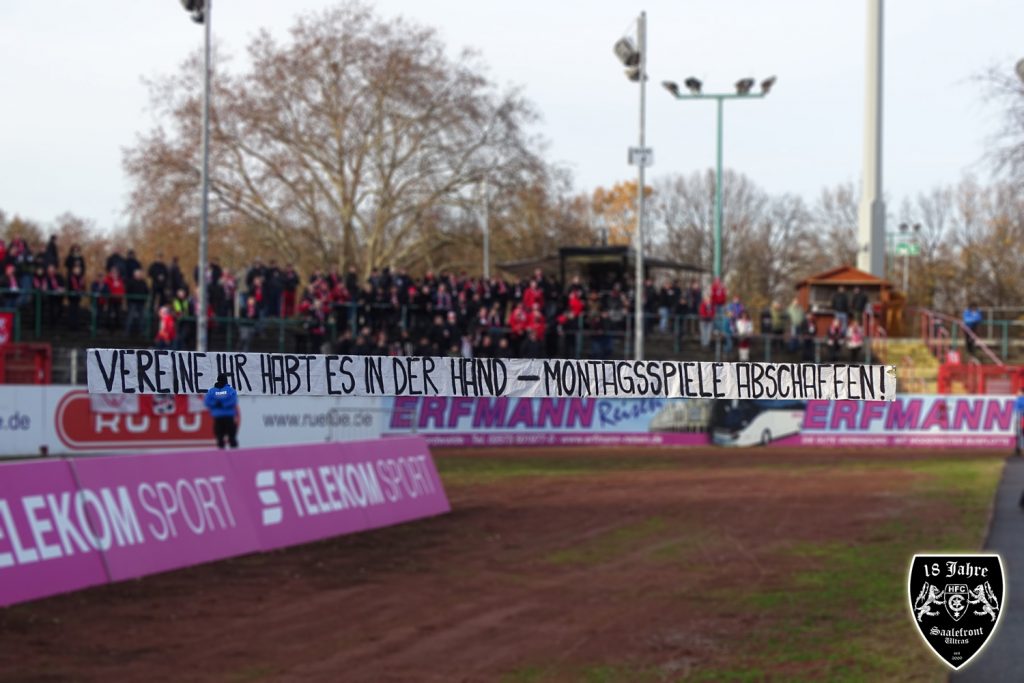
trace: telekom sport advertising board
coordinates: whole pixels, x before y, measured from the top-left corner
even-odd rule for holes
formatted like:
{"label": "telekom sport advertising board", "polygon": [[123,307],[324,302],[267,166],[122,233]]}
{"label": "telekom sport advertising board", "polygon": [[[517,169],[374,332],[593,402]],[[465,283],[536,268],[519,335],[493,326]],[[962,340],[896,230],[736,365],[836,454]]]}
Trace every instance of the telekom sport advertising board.
{"label": "telekom sport advertising board", "polygon": [[0,606],[256,551],[263,551],[449,512],[449,504],[426,444],[421,438],[399,438],[367,442],[320,444],[299,447],[211,451],[0,463]]}

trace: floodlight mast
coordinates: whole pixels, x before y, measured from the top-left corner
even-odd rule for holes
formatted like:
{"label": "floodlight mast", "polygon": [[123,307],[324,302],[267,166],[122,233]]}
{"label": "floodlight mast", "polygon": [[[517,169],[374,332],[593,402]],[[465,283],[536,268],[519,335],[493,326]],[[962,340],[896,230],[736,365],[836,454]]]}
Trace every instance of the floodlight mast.
{"label": "floodlight mast", "polygon": [[723,105],[725,100],[763,98],[769,93],[776,81],[776,76],[771,76],[761,81],[761,92],[752,92],[756,80],[748,77],[737,80],[735,84],[736,93],[703,93],[701,80],[691,76],[683,81],[689,93],[682,93],[675,82],[665,80],[662,84],[671,95],[679,100],[716,100],[717,110],[716,175],[715,188],[713,277],[722,278],[722,238],[723,204],[722,190],[723,184]]}
{"label": "floodlight mast", "polygon": [[646,102],[645,95],[647,75],[646,70],[646,11],[641,11],[637,23],[637,43],[635,47],[632,40],[628,37],[620,38],[613,46],[614,53],[626,68],[626,76],[631,81],[638,82],[640,87],[639,114],[639,151],[636,160],[638,168],[637,207],[637,222],[634,253],[635,258],[634,317],[634,358],[642,361],[644,350],[644,310],[643,306],[644,286],[644,267],[643,242],[645,217],[644,199],[645,168],[649,158],[645,144],[645,120]]}
{"label": "floodlight mast", "polygon": [[202,135],[201,198],[201,219],[199,235],[199,250],[197,266],[197,292],[198,298],[196,314],[197,329],[196,350],[202,352],[208,351],[208,319],[207,315],[209,295],[206,279],[208,259],[208,217],[209,161],[210,97],[211,65],[211,12],[212,0],[181,0],[182,6],[191,14],[193,21],[204,25],[204,85]]}

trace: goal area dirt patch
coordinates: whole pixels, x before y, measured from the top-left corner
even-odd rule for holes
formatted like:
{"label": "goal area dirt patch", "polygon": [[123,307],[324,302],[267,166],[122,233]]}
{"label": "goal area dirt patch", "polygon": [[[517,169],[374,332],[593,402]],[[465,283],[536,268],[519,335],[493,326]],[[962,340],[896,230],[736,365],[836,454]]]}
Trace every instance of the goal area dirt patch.
{"label": "goal area dirt patch", "polygon": [[446,516],[257,556],[248,556],[0,610],[0,681],[101,680],[331,681],[792,680],[857,679],[935,680],[945,671],[922,646],[910,620],[905,591],[907,566],[915,551],[973,551],[980,547],[1005,453],[859,451],[766,448],[745,450],[703,449],[504,450],[435,452],[454,511]]}

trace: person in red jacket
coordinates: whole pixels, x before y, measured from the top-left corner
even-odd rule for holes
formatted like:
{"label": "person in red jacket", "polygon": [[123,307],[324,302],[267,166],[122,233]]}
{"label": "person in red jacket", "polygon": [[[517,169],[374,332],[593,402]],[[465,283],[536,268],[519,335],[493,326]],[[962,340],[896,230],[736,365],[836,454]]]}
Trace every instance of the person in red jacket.
{"label": "person in red jacket", "polygon": [[527,311],[532,311],[535,304],[539,304],[543,309],[544,301],[544,293],[536,280],[531,280],[528,288],[523,293],[523,305]]}
{"label": "person in red jacket", "polygon": [[125,283],[119,271],[116,267],[112,267],[102,282],[110,296],[107,302],[107,315],[108,327],[112,331],[121,327],[121,313],[126,291]]}
{"label": "person in red jacket", "polygon": [[514,353],[518,353],[518,350],[526,334],[526,330],[529,322],[528,315],[522,303],[518,303],[509,315],[508,322],[508,326],[510,329],[510,343]]}
{"label": "person in red jacket", "polygon": [[701,345],[704,347],[710,346],[715,316],[715,308],[713,304],[711,295],[706,294],[701,301],[698,310],[700,334]]}
{"label": "person in red jacket", "polygon": [[160,306],[159,313],[159,325],[157,334],[155,340],[155,345],[157,349],[167,349],[172,348],[176,336],[175,325],[175,319],[169,306]]}
{"label": "person in red jacket", "polygon": [[582,290],[572,289],[569,294],[568,299],[568,309],[573,319],[578,318],[584,313],[585,306],[580,294]]}
{"label": "person in red jacket", "polygon": [[528,332],[532,330],[535,334],[535,338],[540,342],[544,342],[546,331],[546,320],[541,310],[540,304],[535,303],[532,310],[528,313],[528,321],[526,327]]}
{"label": "person in red jacket", "polygon": [[719,313],[725,305],[727,301],[727,291],[724,285],[719,278],[715,277],[711,286],[711,302],[714,307],[715,313]]}

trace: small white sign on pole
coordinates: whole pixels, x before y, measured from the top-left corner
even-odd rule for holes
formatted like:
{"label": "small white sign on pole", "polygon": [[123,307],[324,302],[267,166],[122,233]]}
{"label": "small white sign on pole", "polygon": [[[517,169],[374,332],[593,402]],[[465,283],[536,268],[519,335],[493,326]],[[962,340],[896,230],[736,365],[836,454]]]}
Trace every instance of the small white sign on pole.
{"label": "small white sign on pole", "polygon": [[653,148],[649,147],[642,148],[638,147],[629,147],[628,160],[629,165],[640,165],[644,167],[652,166],[654,162],[654,157]]}

